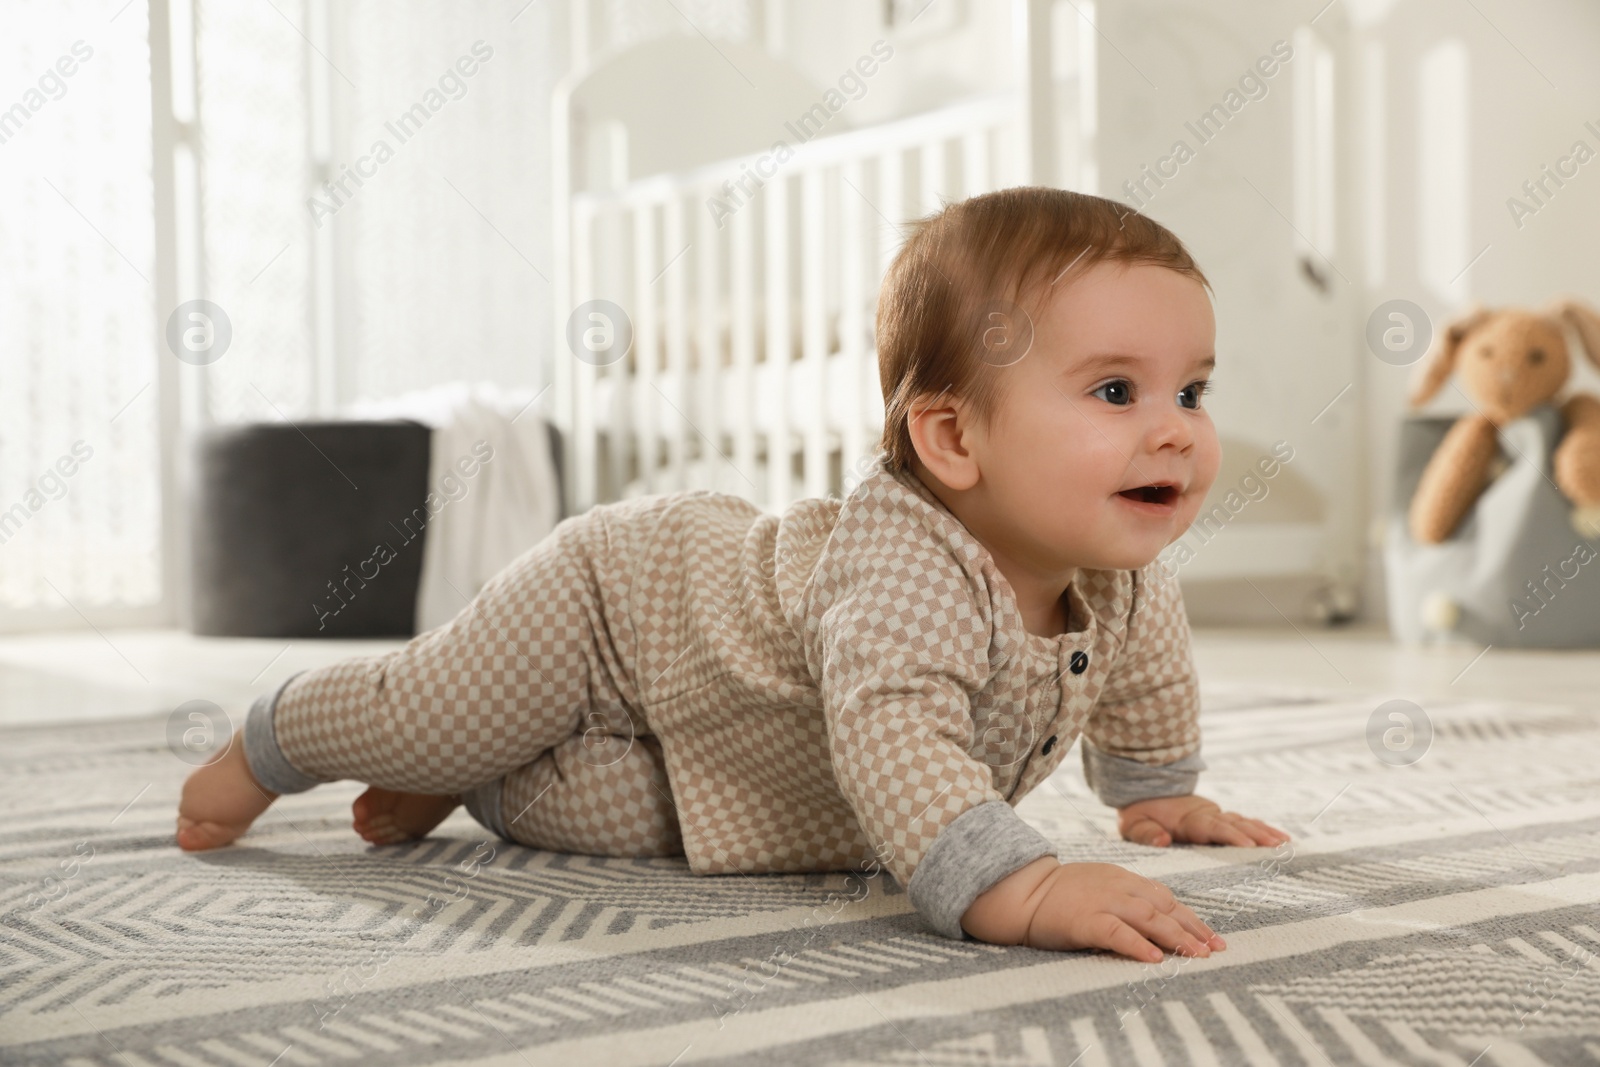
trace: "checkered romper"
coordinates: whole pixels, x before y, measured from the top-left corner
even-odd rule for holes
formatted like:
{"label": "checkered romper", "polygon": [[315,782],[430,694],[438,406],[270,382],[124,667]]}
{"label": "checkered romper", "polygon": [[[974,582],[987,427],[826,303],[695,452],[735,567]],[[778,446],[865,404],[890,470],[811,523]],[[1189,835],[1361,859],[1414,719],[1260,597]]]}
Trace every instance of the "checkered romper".
{"label": "checkered romper", "polygon": [[1106,803],[1191,792],[1202,763],[1189,632],[1177,583],[1155,563],[1139,571],[1080,570],[1068,589],[1069,631],[1049,639],[1025,632],[1012,590],[986,550],[914,474],[877,467],[844,498],[805,498],[775,516],[738,497],[701,490],[628,498],[567,519],[494,578],[452,621],[393,651],[302,673],[257,702],[246,729],[246,754],[266,786],[281,793],[340,778],[429,795],[465,793],[469,810],[492,831],[532,847],[620,856],[685,854],[694,874],[888,869],[935,929],[960,939],[959,917],[976,893],[1053,847],[1011,807],[1055,770],[1081,732],[1088,778]]}

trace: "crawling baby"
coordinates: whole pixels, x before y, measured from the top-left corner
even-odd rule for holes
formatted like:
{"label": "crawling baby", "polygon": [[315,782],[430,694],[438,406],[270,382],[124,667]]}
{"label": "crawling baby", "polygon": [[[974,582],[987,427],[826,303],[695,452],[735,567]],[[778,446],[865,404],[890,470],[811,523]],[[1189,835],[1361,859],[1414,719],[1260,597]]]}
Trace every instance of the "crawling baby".
{"label": "crawling baby", "polygon": [[278,795],[345,778],[370,784],[354,805],[354,829],[374,845],[423,837],[460,804],[497,836],[533,847],[614,856],[685,855],[692,873],[889,870],[931,928],[949,937],[1051,949],[1101,948],[1152,962],[1168,951],[1206,957],[1224,941],[1164,886],[1114,864],[1059,861],[1051,842],[1013,807],[1056,770],[1078,738],[1086,778],[1131,842],[1275,846],[1289,835],[1195,795],[1201,760],[1197,686],[1181,592],[1156,555],[1188,528],[1219,469],[1220,445],[1203,400],[1216,359],[1208,281],[1170,230],[1107,199],[1051,188],[1013,188],[954,203],[917,223],[884,278],[875,325],[885,429],[869,470],[841,497],[802,499],[773,515],[734,495],[698,490],[626,498],[568,518],[490,581],[454,619],[394,651],[295,674],[253,704],[238,742],[186,781],[176,823],[182,849],[213,849],[237,839]]}

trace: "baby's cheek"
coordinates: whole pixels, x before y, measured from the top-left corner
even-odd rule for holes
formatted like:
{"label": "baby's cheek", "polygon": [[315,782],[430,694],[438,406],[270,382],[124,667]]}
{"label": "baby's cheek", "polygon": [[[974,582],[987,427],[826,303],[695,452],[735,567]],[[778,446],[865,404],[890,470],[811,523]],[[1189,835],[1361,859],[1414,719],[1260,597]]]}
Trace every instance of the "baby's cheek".
{"label": "baby's cheek", "polygon": [[1213,484],[1220,470],[1222,456],[1220,442],[1213,423],[1208,418],[1197,443],[1200,454],[1197,464],[1198,472],[1202,478],[1207,489]]}
{"label": "baby's cheek", "polygon": [[1209,424],[1196,442],[1194,476],[1188,496],[1186,521],[1191,521],[1198,513],[1207,494],[1217,478],[1221,463],[1221,447],[1214,430]]}

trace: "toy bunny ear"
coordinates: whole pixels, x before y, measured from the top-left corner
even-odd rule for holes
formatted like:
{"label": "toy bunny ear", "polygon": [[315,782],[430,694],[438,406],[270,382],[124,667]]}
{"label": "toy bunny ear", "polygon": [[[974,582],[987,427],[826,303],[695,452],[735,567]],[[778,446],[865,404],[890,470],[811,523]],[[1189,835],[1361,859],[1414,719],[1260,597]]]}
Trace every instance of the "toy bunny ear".
{"label": "toy bunny ear", "polygon": [[1572,328],[1576,332],[1591,363],[1600,369],[1600,315],[1586,303],[1575,297],[1568,296],[1556,299],[1552,304],[1549,313]]}
{"label": "toy bunny ear", "polygon": [[1420,380],[1412,390],[1409,400],[1411,408],[1420,407],[1435,395],[1452,373],[1459,345],[1469,332],[1488,318],[1492,312],[1477,304],[1448,324],[1435,338],[1431,348],[1425,359]]}

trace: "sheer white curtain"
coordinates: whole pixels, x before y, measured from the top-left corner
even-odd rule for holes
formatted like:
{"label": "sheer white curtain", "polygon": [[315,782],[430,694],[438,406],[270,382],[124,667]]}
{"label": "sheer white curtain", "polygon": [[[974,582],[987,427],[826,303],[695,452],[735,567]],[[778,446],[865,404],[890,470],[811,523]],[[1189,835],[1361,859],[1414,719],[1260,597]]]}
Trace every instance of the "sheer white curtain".
{"label": "sheer white curtain", "polygon": [[160,599],[162,584],[160,450],[153,251],[150,94],[146,12],[139,2],[126,7],[86,0],[8,0],[0,14],[0,453],[0,608],[25,619],[74,619],[108,605],[151,605]]}
{"label": "sheer white curtain", "polygon": [[538,383],[548,309],[547,103],[560,57],[550,55],[550,4],[519,5],[484,1],[402,6],[360,0],[275,6],[202,0],[197,21],[207,282],[235,323],[235,351],[211,368],[205,410],[217,422],[327,416],[352,400],[384,397],[458,377],[522,385]]}
{"label": "sheer white curtain", "polygon": [[[759,29],[752,0],[686,0],[673,7],[630,0],[482,0],[400,5],[372,0],[8,0],[0,9],[0,418],[0,628],[181,621],[185,460],[196,432],[209,425],[328,418],[346,405],[458,379],[537,388],[548,382],[550,322],[549,124],[551,91],[575,48],[614,45],[668,32],[741,38]],[[232,329],[228,348],[212,362],[179,361],[164,337],[176,307],[195,298],[212,302]],[[152,94],[171,74],[173,102]]]}
{"label": "sheer white curtain", "polygon": [[204,369],[204,411],[208,421],[224,423],[302,418],[314,411],[316,384],[313,321],[315,282],[314,252],[305,201],[313,176],[310,138],[311,108],[308,63],[319,62],[303,34],[305,6],[201,0],[196,9],[195,61],[200,136],[198,148],[206,297],[224,308],[234,334],[229,352]]}
{"label": "sheer white curtain", "polygon": [[371,176],[342,184],[350,193],[322,225],[332,231],[337,269],[338,390],[341,401],[389,396],[455,377],[519,386],[541,384],[549,334],[549,99],[562,57],[552,53],[554,4],[521,5],[487,0],[399,7],[376,0],[361,0],[335,9],[332,30],[334,146],[327,171],[335,178],[360,169]]}
{"label": "sheer white curtain", "polygon": [[[547,147],[550,91],[564,61],[565,7],[485,1],[401,6],[356,0],[294,0],[272,4],[208,0],[9,0],[0,14],[0,373],[0,628],[179,621],[183,455],[205,425],[329,417],[344,404],[459,378],[538,386],[549,332]],[[228,349],[212,363],[178,362],[163,337],[174,305],[200,297],[220,307],[233,331]],[[152,16],[155,41],[170,42],[174,93],[193,102],[152,110]],[[421,102],[426,116],[403,140],[388,128]],[[315,208],[342,177],[347,193],[332,216]],[[380,165],[362,161],[382,139],[393,154]],[[348,168],[375,169],[364,185],[349,185]],[[160,294],[160,278],[174,278],[175,300]]]}

